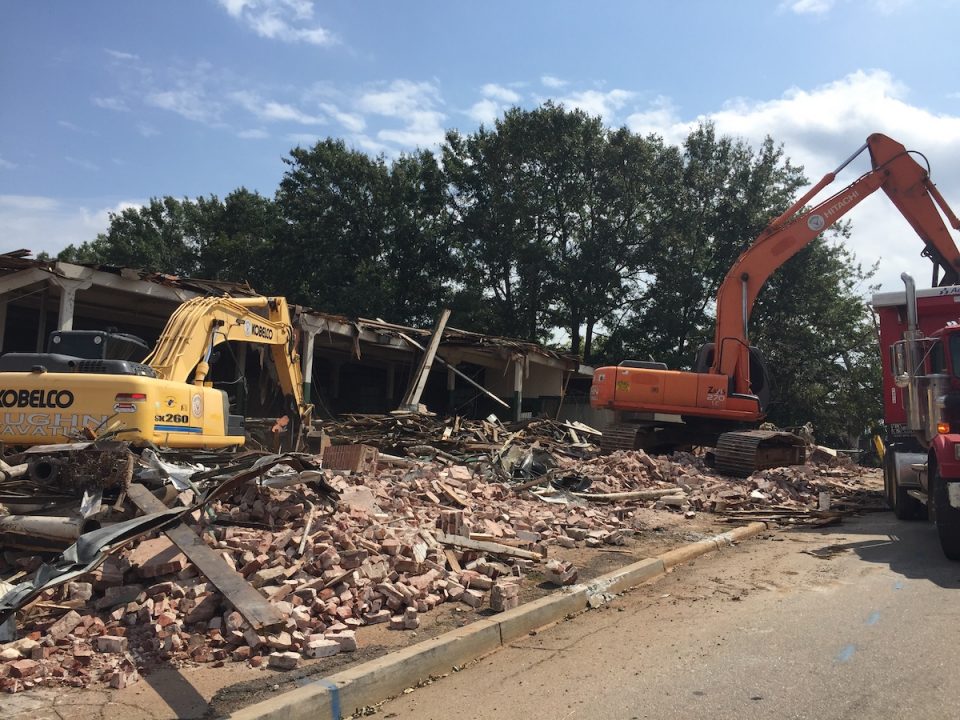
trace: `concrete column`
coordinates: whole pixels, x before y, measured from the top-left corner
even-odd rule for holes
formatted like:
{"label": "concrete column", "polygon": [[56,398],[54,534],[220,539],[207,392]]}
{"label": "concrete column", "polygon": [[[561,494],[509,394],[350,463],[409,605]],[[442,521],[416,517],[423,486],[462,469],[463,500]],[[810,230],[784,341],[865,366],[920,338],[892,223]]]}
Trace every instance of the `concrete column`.
{"label": "concrete column", "polygon": [[304,401],[308,403],[312,402],[312,370],[314,359],[315,335],[326,327],[326,320],[305,314],[300,314],[299,325],[305,337],[301,355],[301,368],[303,380],[303,389]]}
{"label": "concrete column", "polygon": [[519,421],[521,412],[524,369],[524,360],[522,356],[515,356],[513,360],[514,368],[514,378],[513,421]]}
{"label": "concrete column", "polygon": [[315,332],[305,331],[303,353],[301,357],[303,385],[303,390],[304,402],[310,403],[312,395],[312,370],[314,358]]}
{"label": "concrete column", "polygon": [[68,331],[73,329],[75,305],[75,299],[77,291],[89,288],[93,282],[89,280],[80,280],[56,277],[51,277],[51,283],[59,287],[60,293],[60,298],[57,330]]}

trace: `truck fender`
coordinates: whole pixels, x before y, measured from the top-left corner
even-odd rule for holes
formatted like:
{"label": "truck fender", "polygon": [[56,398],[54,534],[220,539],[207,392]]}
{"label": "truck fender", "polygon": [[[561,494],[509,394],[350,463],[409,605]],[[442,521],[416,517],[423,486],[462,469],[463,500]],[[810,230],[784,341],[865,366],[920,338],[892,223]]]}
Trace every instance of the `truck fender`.
{"label": "truck fender", "polygon": [[[956,433],[938,434],[932,441],[930,451],[939,471],[940,477],[946,480],[955,480],[960,481],[960,461],[956,457],[956,447],[960,442],[960,434]],[[932,467],[929,477],[933,477]]]}

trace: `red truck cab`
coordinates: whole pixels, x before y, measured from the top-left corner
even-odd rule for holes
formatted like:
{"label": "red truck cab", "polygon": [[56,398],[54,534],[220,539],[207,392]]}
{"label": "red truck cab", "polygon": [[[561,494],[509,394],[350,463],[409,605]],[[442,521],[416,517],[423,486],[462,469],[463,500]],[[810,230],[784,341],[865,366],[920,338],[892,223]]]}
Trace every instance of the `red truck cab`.
{"label": "red truck cab", "polygon": [[888,501],[898,518],[906,520],[931,517],[936,523],[942,549],[948,558],[960,561],[960,323],[960,286],[947,286],[917,291],[910,276],[903,274],[906,292],[876,294],[871,303],[879,318],[882,355],[884,423],[884,481]]}

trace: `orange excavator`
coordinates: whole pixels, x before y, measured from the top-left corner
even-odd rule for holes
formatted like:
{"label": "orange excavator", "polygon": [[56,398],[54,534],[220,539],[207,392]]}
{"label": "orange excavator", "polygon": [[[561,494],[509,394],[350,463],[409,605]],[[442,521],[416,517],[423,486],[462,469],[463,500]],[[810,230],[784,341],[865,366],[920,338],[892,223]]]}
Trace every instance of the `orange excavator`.
{"label": "orange excavator", "polygon": [[[717,293],[715,341],[700,348],[692,371],[670,371],[663,362],[627,361],[595,370],[591,392],[591,406],[615,411],[614,423],[603,431],[603,450],[642,449],[661,452],[692,445],[713,446],[716,467],[731,474],[747,475],[759,468],[802,462],[803,442],[791,434],[750,429],[764,418],[770,398],[770,375],[761,352],[749,343],[748,323],[756,297],[772,273],[872,193],[881,187],[924,242],[923,254],[933,262],[933,286],[956,284],[960,278],[960,253],[940,210],[955,230],[960,230],[959,221],[930,178],[926,158],[882,134],[872,134],[857,151],[815,185],[782,214],[773,220],[730,269]],[[806,207],[841,171],[865,150],[869,150],[873,168],[839,192],[811,207]],[[923,166],[914,159],[914,153],[925,160]]]}

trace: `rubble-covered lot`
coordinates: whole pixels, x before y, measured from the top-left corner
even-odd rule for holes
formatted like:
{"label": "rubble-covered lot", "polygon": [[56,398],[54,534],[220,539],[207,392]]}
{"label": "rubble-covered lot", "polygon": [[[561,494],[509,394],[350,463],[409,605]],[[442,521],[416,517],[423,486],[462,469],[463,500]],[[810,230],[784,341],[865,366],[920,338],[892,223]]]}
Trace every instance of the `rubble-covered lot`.
{"label": "rubble-covered lot", "polygon": [[[211,685],[226,686],[271,670],[292,672],[289,677],[321,672],[432,635],[643,557],[753,519],[820,524],[838,521],[844,513],[880,507],[878,476],[820,451],[806,466],[762,471],[745,480],[718,476],[695,454],[651,457],[639,451],[598,456],[588,428],[546,421],[519,426],[388,417],[354,420],[354,436],[371,446],[336,446],[325,455],[251,453],[223,458],[193,457],[204,465],[188,465],[183,455],[139,456],[126,478],[96,492],[99,508],[89,516],[103,526],[102,533],[132,524],[126,535],[93,549],[83,546],[88,533],[62,555],[32,552],[16,535],[2,534],[0,619],[13,639],[0,645],[0,687],[9,693],[53,687],[124,689],[151,673],[201,667],[222,673]],[[10,477],[25,458],[9,455],[2,498],[24,499],[24,476]],[[257,683],[231,695],[228,704],[242,702],[258,693]],[[343,422],[327,429],[336,442],[350,439]],[[831,509],[817,510],[828,492]]]}

